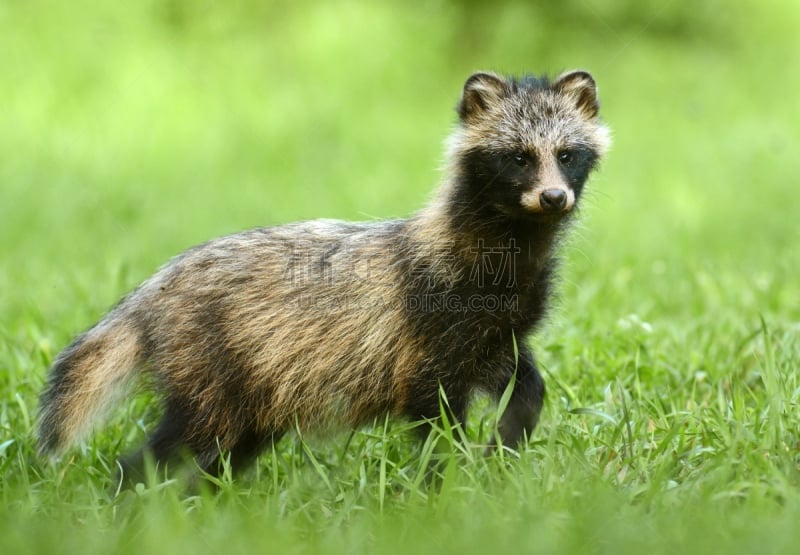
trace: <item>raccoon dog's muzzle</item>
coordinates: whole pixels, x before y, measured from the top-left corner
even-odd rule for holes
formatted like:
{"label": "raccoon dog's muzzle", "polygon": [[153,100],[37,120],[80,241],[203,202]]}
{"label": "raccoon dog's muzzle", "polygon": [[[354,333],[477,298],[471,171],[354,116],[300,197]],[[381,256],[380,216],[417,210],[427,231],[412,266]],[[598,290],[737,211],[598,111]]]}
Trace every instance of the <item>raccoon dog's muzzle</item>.
{"label": "raccoon dog's muzzle", "polygon": [[533,213],[552,214],[565,213],[571,211],[575,204],[575,195],[573,190],[565,185],[553,187],[540,187],[528,192],[524,193],[521,200],[522,206],[528,211]]}

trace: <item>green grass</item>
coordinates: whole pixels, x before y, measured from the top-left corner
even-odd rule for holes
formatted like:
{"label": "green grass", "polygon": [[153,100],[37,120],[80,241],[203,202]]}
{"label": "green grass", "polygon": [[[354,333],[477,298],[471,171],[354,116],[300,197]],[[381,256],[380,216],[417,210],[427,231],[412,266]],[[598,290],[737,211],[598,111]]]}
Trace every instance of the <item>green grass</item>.
{"label": "green grass", "polygon": [[[176,553],[181,552],[393,553],[518,551],[628,553],[793,552],[800,539],[800,224],[797,153],[800,149],[799,8],[787,0],[748,4],[576,1],[548,8],[442,1],[411,10],[406,3],[173,2],[98,3],[4,2],[0,9],[0,253],[0,552]],[[590,68],[600,85],[603,115],[615,133],[615,147],[591,183],[580,224],[569,242],[557,309],[545,330],[532,340],[546,371],[549,395],[539,429],[521,452],[484,457],[480,446],[494,422],[492,408],[479,404],[467,425],[467,442],[454,442],[446,429],[438,447],[414,444],[405,422],[380,422],[349,437],[287,439],[261,458],[251,474],[234,481],[224,477],[217,492],[187,495],[179,483],[166,482],[115,495],[110,492],[115,457],[138,443],[157,412],[146,396],[121,406],[107,426],[53,464],[35,457],[34,419],[46,369],[59,349],[168,258],[194,243],[249,227],[319,217],[350,219],[404,216],[423,205],[440,176],[441,148],[462,82],[473,69],[552,72],[574,67]],[[433,489],[424,478],[430,456],[445,459],[442,483]]]}

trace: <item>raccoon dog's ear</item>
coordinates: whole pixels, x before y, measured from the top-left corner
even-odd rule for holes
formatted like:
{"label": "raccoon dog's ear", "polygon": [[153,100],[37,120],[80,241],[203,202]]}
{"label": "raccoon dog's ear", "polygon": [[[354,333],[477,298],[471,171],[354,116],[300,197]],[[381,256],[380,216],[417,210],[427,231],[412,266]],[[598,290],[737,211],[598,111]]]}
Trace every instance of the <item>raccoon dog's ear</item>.
{"label": "raccoon dog's ear", "polygon": [[597,89],[595,81],[589,72],[581,70],[576,70],[561,74],[555,81],[552,86],[552,88],[572,98],[575,103],[576,108],[586,117],[590,119],[598,115],[599,105],[597,97]]}
{"label": "raccoon dog's ear", "polygon": [[470,76],[465,83],[462,95],[457,110],[461,120],[466,122],[478,117],[489,109],[508,93],[508,84],[503,78],[493,73],[479,72]]}

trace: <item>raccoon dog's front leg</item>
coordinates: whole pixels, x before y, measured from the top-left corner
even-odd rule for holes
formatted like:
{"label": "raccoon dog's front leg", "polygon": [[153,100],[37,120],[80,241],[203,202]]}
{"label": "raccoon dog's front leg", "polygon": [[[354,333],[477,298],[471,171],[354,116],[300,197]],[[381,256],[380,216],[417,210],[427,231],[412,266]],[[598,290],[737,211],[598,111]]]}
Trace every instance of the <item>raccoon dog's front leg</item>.
{"label": "raccoon dog's front leg", "polygon": [[[537,424],[545,396],[545,385],[536,365],[532,352],[527,349],[520,349],[519,354],[515,381],[509,402],[498,424],[499,435],[503,445],[514,448],[533,431]],[[508,382],[499,384],[494,394],[498,401],[508,386]]]}

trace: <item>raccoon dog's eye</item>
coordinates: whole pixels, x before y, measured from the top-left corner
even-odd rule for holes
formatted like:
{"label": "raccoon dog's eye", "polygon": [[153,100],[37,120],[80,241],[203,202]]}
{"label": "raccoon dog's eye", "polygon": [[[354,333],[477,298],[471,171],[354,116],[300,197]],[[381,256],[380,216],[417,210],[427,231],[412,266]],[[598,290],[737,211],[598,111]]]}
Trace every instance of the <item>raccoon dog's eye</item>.
{"label": "raccoon dog's eye", "polygon": [[516,165],[520,167],[525,167],[528,163],[528,159],[525,155],[521,154],[517,154],[513,155],[513,160]]}
{"label": "raccoon dog's eye", "polygon": [[562,150],[558,152],[557,157],[558,160],[561,164],[566,165],[570,164],[573,159],[573,153],[569,150]]}

